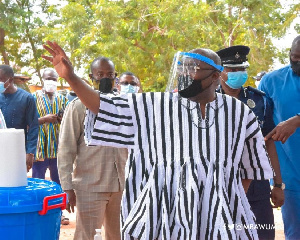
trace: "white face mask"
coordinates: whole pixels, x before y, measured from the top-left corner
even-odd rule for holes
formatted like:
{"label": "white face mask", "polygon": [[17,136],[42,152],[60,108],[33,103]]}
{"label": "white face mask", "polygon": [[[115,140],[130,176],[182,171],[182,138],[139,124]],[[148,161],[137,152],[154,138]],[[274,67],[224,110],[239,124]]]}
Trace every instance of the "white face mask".
{"label": "white face mask", "polygon": [[48,92],[52,93],[56,91],[57,89],[57,81],[49,80],[44,80],[44,88],[46,92]]}
{"label": "white face mask", "polygon": [[137,93],[139,91],[139,87],[138,86],[134,86],[129,84],[125,85],[119,85],[121,86],[120,91],[122,93]]}

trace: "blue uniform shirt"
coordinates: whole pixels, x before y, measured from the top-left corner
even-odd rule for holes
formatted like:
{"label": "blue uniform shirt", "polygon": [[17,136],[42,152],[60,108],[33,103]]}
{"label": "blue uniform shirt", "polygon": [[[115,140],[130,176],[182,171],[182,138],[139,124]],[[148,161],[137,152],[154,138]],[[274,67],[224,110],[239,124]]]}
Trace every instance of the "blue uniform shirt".
{"label": "blue uniform shirt", "polygon": [[[273,108],[273,118],[276,125],[281,122],[286,120],[294,116],[300,112],[300,77],[294,73],[289,64],[288,66],[272,72],[264,76],[260,83],[259,88],[266,93],[266,97],[270,100]],[[275,142],[280,164],[283,181],[286,185],[286,189],[294,191],[300,192],[300,128],[298,128],[294,134],[283,144],[280,142]]]}
{"label": "blue uniform shirt", "polygon": [[18,88],[16,92],[12,94],[8,94],[0,93],[0,108],[2,112],[8,129],[9,128],[24,129],[25,133],[26,153],[31,153],[35,154],[37,145],[38,134],[39,130],[38,118],[38,114],[35,102],[33,96],[29,93],[22,89]]}
{"label": "blue uniform shirt", "polygon": [[246,104],[254,113],[257,117],[260,125],[263,136],[266,136],[269,132],[273,130],[275,126],[273,119],[272,113],[272,109],[270,101],[266,98],[265,93],[259,90],[249,86],[245,88],[242,88],[242,91],[241,91],[238,99]]}

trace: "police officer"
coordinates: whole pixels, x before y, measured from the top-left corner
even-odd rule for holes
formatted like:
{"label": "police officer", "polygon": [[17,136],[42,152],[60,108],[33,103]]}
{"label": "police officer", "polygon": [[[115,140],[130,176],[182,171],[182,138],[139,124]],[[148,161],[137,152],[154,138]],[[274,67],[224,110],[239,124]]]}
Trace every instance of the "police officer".
{"label": "police officer", "polygon": [[[247,60],[247,56],[250,50],[247,46],[238,45],[223,49],[217,52],[221,59],[224,70],[221,75],[221,85],[217,91],[234,97],[245,103],[256,115],[264,136],[268,134],[275,126],[273,121],[271,108],[263,92],[252,87],[242,87],[248,79],[248,75],[246,70],[249,66]],[[266,140],[266,146],[275,174],[274,179],[275,184],[271,192],[269,181],[267,180],[253,180],[251,183],[247,193],[247,197],[256,218],[256,222],[262,226],[265,226],[265,230],[258,226],[258,231],[259,239],[274,239],[275,237],[274,217],[272,207],[270,200],[270,192],[274,207],[279,207],[283,205],[284,201],[283,184],[281,179],[280,168],[276,151],[275,145],[273,140]]]}

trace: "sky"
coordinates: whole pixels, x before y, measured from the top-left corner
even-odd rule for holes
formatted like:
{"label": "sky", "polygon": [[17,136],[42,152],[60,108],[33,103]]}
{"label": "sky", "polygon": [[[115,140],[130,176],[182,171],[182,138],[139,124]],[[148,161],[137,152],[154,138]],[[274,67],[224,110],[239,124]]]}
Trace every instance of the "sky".
{"label": "sky", "polygon": [[[274,45],[278,47],[279,49],[283,49],[290,48],[292,44],[293,39],[298,35],[300,35],[299,31],[298,34],[294,28],[296,24],[300,24],[300,14],[293,22],[291,26],[284,37],[279,39],[274,38],[273,41]],[[278,60],[276,61],[275,61],[273,66],[272,69],[274,70],[282,67],[286,64],[281,64]],[[290,59],[286,59],[287,64],[289,60]]]}
{"label": "sky", "polygon": [[[295,18],[289,29],[284,37],[279,39],[274,38],[272,41],[273,41],[274,45],[278,47],[280,50],[290,48],[293,40],[297,35],[300,35],[299,31],[298,34],[294,28],[296,24],[300,24],[300,13],[298,13],[297,18]],[[299,0],[280,0],[280,2],[283,7],[282,11],[285,12],[290,8],[290,5],[299,3]],[[280,61],[275,61],[273,66],[273,70],[283,67],[286,64],[282,64],[278,62]],[[286,62],[289,63],[289,59],[286,59]]]}

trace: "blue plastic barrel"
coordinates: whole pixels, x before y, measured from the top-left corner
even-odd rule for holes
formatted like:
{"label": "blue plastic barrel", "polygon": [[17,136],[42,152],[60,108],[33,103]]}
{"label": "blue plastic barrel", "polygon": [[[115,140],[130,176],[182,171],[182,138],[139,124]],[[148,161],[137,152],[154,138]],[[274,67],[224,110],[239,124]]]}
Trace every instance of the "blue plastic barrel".
{"label": "blue plastic barrel", "polygon": [[62,210],[65,209],[66,203],[66,195],[58,184],[54,182],[41,179],[32,178],[28,178],[28,186],[24,187],[0,187],[0,238],[7,240],[58,240],[60,231],[61,215]]}

